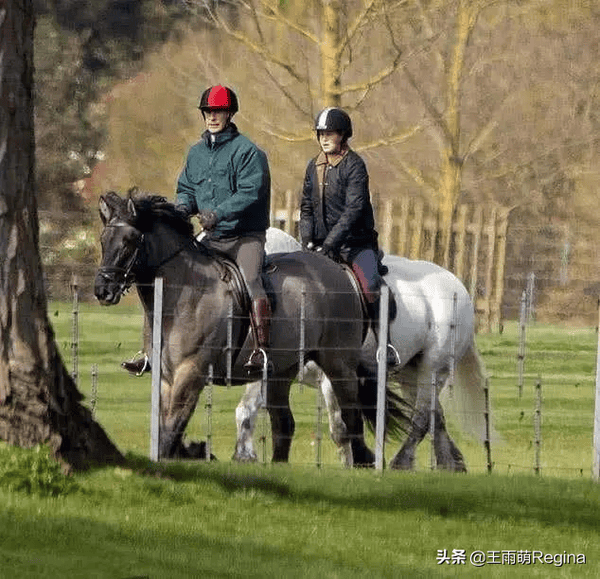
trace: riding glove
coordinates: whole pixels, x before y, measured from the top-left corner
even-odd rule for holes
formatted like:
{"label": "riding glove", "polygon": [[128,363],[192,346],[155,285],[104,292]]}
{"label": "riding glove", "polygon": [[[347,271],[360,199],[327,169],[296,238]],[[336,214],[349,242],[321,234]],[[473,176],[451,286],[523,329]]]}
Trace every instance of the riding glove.
{"label": "riding glove", "polygon": [[218,220],[217,214],[213,211],[209,210],[200,210],[198,214],[199,221],[202,226],[204,230],[211,231],[216,227]]}

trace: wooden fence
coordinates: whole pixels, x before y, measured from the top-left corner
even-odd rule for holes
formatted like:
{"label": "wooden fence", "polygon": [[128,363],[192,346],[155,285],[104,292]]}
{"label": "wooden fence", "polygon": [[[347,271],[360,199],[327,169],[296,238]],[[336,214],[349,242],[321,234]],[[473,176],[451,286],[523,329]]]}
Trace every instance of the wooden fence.
{"label": "wooden fence", "polygon": [[[387,253],[436,262],[450,270],[464,283],[475,303],[478,320],[479,331],[488,332],[499,329],[502,323],[502,305],[504,293],[504,277],[509,210],[502,207],[486,207],[478,205],[459,205],[456,209],[451,229],[451,245],[446,264],[440,254],[441,226],[438,211],[420,199],[405,197],[397,199],[388,199],[375,204],[375,216],[381,248]],[[297,237],[299,214],[296,196],[289,190],[285,197],[285,206],[272,209],[272,224]]]}

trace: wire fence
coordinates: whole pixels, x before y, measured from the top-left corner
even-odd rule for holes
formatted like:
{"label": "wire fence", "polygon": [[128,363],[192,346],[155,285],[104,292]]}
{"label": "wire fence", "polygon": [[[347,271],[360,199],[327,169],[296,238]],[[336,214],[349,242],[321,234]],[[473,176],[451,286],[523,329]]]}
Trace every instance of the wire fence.
{"label": "wire fence", "polygon": [[[470,471],[487,472],[490,452],[493,472],[549,474],[559,476],[586,476],[590,475],[594,418],[594,382],[596,370],[600,261],[591,228],[557,223],[536,229],[511,221],[508,228],[501,323],[491,334],[477,334],[477,343],[487,368],[492,422],[489,450],[480,441],[471,439],[459,426],[470,420],[449,387],[444,398],[449,431],[464,454]],[[93,289],[99,245],[97,235],[82,227],[65,228],[61,244],[46,244],[58,235],[47,216],[41,230],[42,255],[53,321],[63,356],[96,416],[123,449],[147,453],[150,428],[150,376],[131,378],[118,365],[143,347],[143,315],[136,295],[129,295],[119,307],[103,308],[95,303]],[[291,401],[297,426],[290,461],[303,464],[338,465],[336,447],[326,439],[326,409],[319,391],[297,384],[292,388]],[[244,389],[213,387],[210,401],[205,389],[187,430],[189,439],[211,439],[211,447],[220,460],[232,454],[237,438],[234,413]],[[263,411],[257,421],[258,459],[268,461],[271,451],[269,421]],[[428,440],[418,448],[416,467],[429,470],[433,462]],[[400,443],[393,442],[386,445],[386,460],[390,460]],[[475,303],[483,288],[476,285]],[[367,443],[373,444],[373,436],[367,433]],[[210,408],[210,421],[204,414]]]}
{"label": "wire fence", "polygon": [[[591,476],[594,412],[594,386],[597,352],[596,327],[549,325],[536,321],[533,284],[529,281],[524,287],[520,304],[521,319],[506,323],[502,334],[477,335],[477,344],[487,369],[491,422],[488,440],[471,438],[460,426],[471,419],[455,388],[447,388],[443,400],[450,434],[464,454],[470,472],[521,473],[567,477]],[[122,450],[147,454],[150,442],[151,390],[150,374],[131,378],[118,365],[143,347],[143,314],[136,295],[127,296],[120,305],[106,308],[80,299],[81,281],[70,280],[71,302],[52,302],[50,312],[65,363],[72,368],[74,377],[95,415]],[[186,431],[188,439],[206,441],[204,451],[228,461],[239,440],[235,422],[235,410],[244,392],[243,388],[214,386],[207,375],[208,385],[200,396],[195,412]],[[291,389],[291,406],[297,425],[289,461],[296,464],[337,467],[341,462],[335,445],[326,439],[326,410],[321,392],[297,382]],[[255,448],[259,461],[268,462],[272,451],[269,419],[263,409],[258,415],[254,434]],[[435,434],[432,430],[417,452],[415,469],[428,470],[436,465],[430,441]],[[401,442],[389,441],[385,448],[385,459],[389,463]],[[374,436],[366,433],[367,444],[374,446]]]}
{"label": "wire fence", "polygon": [[[519,221],[520,213],[512,211],[506,233],[505,250],[501,278],[493,283],[500,285],[498,291],[491,289],[485,267],[479,267],[477,277],[465,271],[466,278],[454,271],[467,287],[477,307],[482,331],[489,325],[484,311],[493,291],[502,296],[498,312],[498,322],[491,325],[492,331],[501,331],[504,322],[519,319],[520,297],[532,275],[535,280],[533,314],[538,321],[559,322],[570,324],[596,325],[597,299],[600,294],[600,251],[595,228],[590,225],[566,223],[561,221],[531,226]],[[48,293],[53,300],[70,300],[70,286],[73,276],[77,276],[80,286],[80,300],[93,302],[93,281],[98,261],[100,248],[98,227],[83,223],[83,216],[78,213],[57,215],[49,212],[40,212],[41,229],[40,242]],[[273,220],[276,225],[289,229],[286,220],[278,218],[275,211]],[[381,215],[382,223],[387,219],[387,215]],[[456,241],[456,251],[460,250],[460,243]],[[415,256],[425,260],[425,254]]]}

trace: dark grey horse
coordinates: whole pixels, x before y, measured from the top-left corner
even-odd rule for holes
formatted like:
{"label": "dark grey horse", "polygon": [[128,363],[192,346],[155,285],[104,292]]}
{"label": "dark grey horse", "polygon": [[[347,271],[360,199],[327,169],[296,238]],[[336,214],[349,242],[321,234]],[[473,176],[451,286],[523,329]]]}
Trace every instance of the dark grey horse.
{"label": "dark grey horse", "polygon": [[[135,282],[148,323],[152,327],[153,281],[159,276],[164,278],[162,375],[159,453],[163,458],[185,454],[182,437],[212,366],[214,383],[225,384],[228,373],[228,358],[233,358],[232,383],[241,385],[249,381],[241,366],[251,347],[248,314],[231,285],[231,272],[222,261],[194,238],[191,224],[164,197],[150,196],[123,198],[111,191],[100,198],[99,207],[104,229],[101,236],[102,260],[95,282],[95,295],[103,305],[117,304],[125,290]],[[331,260],[313,253],[297,252],[272,256],[265,283],[272,301],[273,314],[270,355],[273,368],[267,384],[267,407],[271,417],[274,461],[287,461],[294,429],[294,421],[289,404],[290,384],[298,372],[299,358],[301,303],[305,303],[304,350],[306,359],[315,361],[329,378],[340,407],[345,428],[335,433],[334,440],[342,450],[351,448],[349,442],[363,441],[363,424],[359,408],[357,368],[361,346],[365,335],[365,324],[361,302],[346,271]],[[233,356],[228,356],[228,332],[234,347]]]}

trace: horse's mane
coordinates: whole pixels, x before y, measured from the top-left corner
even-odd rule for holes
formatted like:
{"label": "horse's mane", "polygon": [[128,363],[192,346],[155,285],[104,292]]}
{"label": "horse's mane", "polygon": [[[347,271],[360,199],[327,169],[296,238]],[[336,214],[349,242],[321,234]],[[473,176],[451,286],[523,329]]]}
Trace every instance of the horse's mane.
{"label": "horse's mane", "polygon": [[[158,220],[168,225],[180,234],[190,238],[194,236],[193,226],[187,217],[163,196],[151,194],[141,194],[136,189],[128,191],[136,210],[135,227],[141,231],[146,232],[151,230],[154,223]],[[136,197],[132,193],[138,193]]]}

